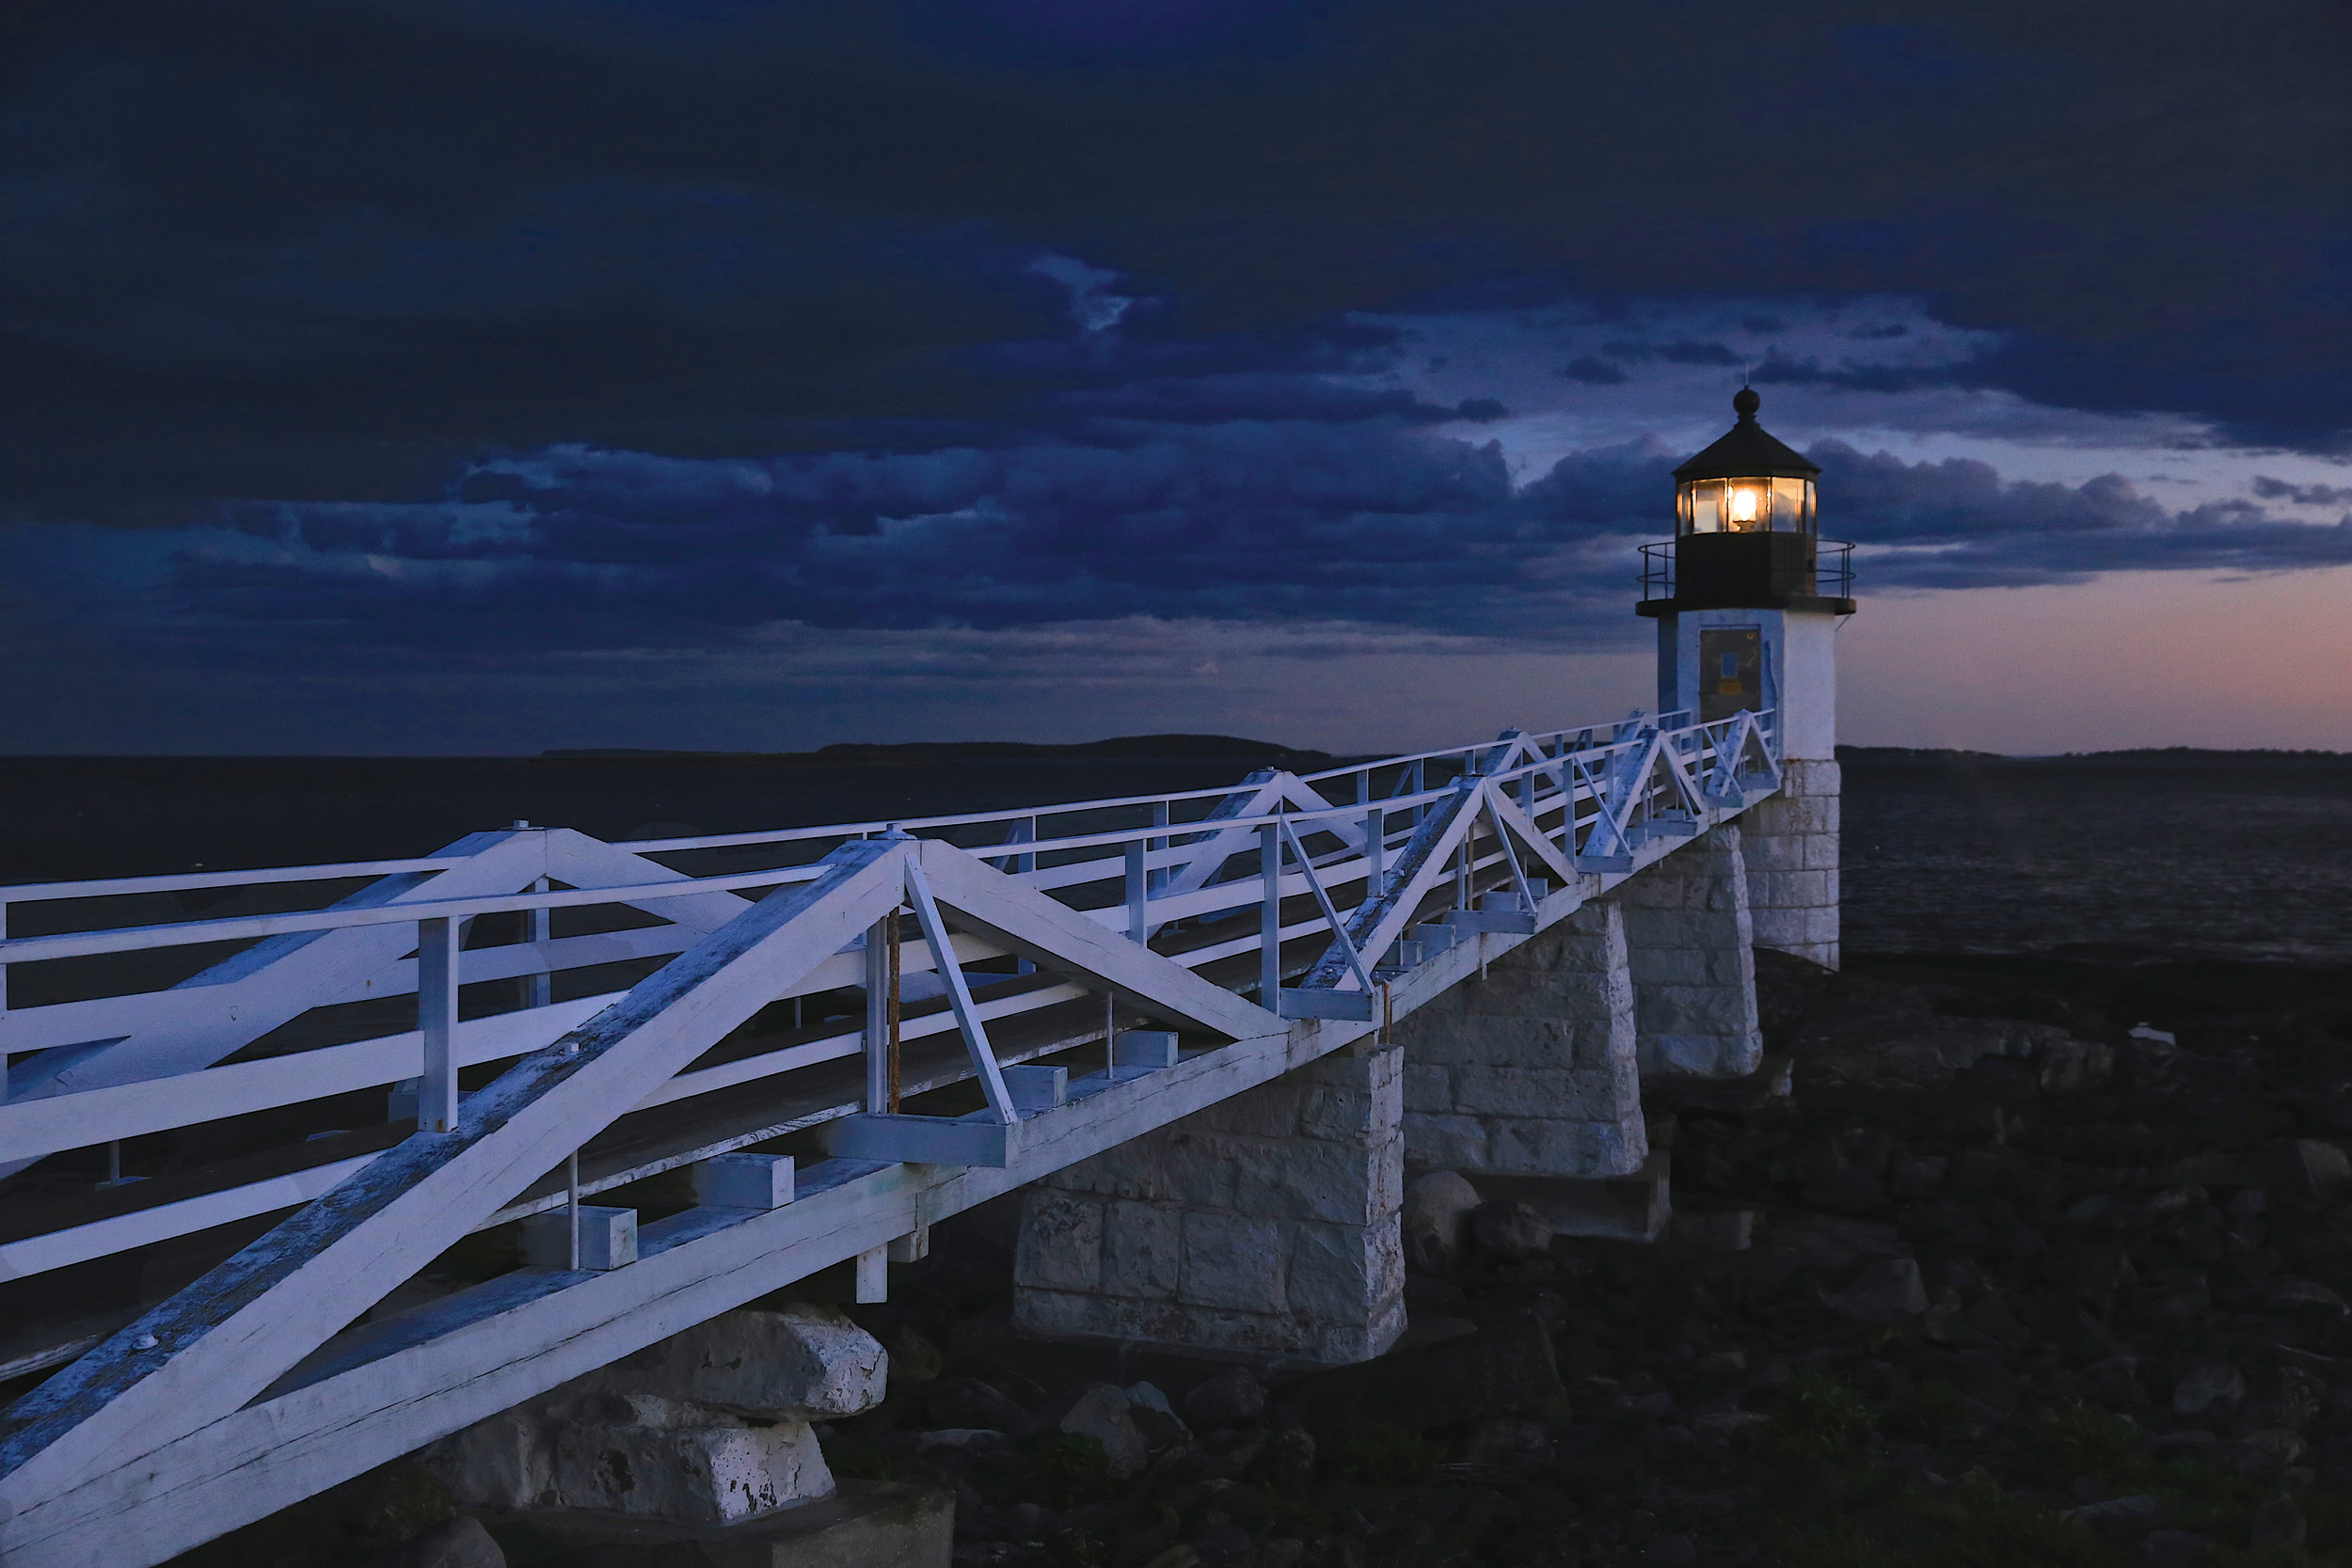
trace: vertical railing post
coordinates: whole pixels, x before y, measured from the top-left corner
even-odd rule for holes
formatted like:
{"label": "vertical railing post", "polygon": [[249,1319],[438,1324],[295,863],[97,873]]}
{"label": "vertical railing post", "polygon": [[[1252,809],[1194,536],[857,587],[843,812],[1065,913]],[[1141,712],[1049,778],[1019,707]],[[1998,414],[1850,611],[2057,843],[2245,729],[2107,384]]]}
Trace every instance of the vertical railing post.
{"label": "vertical railing post", "polygon": [[[550,911],[546,906],[533,907],[527,913],[527,940],[541,951],[535,957],[537,966],[531,975],[527,997],[528,1006],[534,1008],[548,1006],[551,1002],[551,972],[547,966],[544,948],[550,939]],[[544,877],[533,879],[531,890],[535,893],[547,893],[550,888],[549,879]]]}
{"label": "vertical railing post", "polygon": [[1280,980],[1280,877],[1282,853],[1278,827],[1270,822],[1260,827],[1261,872],[1263,885],[1261,957],[1261,1006],[1272,1012],[1278,1008]]}
{"label": "vertical railing post", "polygon": [[895,1087],[891,1058],[897,985],[898,926],[897,907],[868,928],[865,958],[865,986],[867,1007],[863,1047],[866,1072],[866,1101],[868,1114],[884,1114],[895,1110]]}
{"label": "vertical railing post", "polygon": [[1366,849],[1367,874],[1365,903],[1375,901],[1384,890],[1385,869],[1385,814],[1379,806],[1370,806],[1363,818]]}
{"label": "vertical railing post", "polygon": [[458,998],[460,922],[450,917],[423,918],[418,922],[417,959],[419,1025],[422,1041],[422,1073],[419,1083],[417,1116],[419,1132],[448,1132],[454,1129],[457,1117],[458,1086],[454,1039]]}
{"label": "vertical railing post", "polygon": [[1146,848],[1147,840],[1137,839],[1125,846],[1125,893],[1128,914],[1129,935],[1137,943],[1147,942],[1149,935],[1147,910]]}
{"label": "vertical railing post", "polygon": [[[1152,809],[1152,826],[1163,828],[1169,826],[1171,817],[1170,803],[1165,800],[1153,802]],[[1146,879],[1150,888],[1165,887],[1170,869],[1164,867],[1148,873]],[[1157,836],[1149,841],[1148,847],[1152,852],[1164,851],[1171,846],[1172,838],[1166,836]]]}
{"label": "vertical railing post", "polygon": [[[8,1098],[8,1057],[5,1043],[0,1043],[0,1103],[6,1103]],[[8,1012],[7,964],[0,961],[0,1022],[5,1022]],[[8,904],[4,900],[0,900],[0,942],[6,942],[8,933]]]}

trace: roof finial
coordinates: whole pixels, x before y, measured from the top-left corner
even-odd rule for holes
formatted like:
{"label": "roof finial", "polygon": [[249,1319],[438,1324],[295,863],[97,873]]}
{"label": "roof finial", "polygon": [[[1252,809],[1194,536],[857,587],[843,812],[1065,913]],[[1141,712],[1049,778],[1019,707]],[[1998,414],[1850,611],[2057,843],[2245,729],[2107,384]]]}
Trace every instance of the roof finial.
{"label": "roof finial", "polygon": [[1760,406],[1760,396],[1751,388],[1743,384],[1742,388],[1733,396],[1732,404],[1741,422],[1752,422]]}

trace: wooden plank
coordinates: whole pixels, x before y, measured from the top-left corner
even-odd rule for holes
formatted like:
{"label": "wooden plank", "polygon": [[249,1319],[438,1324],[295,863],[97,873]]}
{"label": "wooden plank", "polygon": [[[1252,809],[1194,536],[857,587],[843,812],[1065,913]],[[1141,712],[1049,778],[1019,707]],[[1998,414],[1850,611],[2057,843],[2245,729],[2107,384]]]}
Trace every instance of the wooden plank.
{"label": "wooden plank", "polygon": [[823,1137],[828,1152],[837,1158],[920,1163],[951,1165],[1002,1167],[1008,1163],[1009,1149],[1017,1140],[1019,1124],[898,1114],[859,1114],[828,1122]]}
{"label": "wooden plank", "polygon": [[[32,1099],[180,1073],[213,1065],[252,1039],[350,990],[358,981],[411,951],[415,926],[405,923],[344,929],[296,931],[269,938],[160,994],[157,1006],[174,1010],[147,1028],[121,1038],[91,1045],[56,1048],[12,1066],[10,1099]],[[540,874],[538,834],[510,832],[469,834],[442,853],[466,856],[464,863],[429,878],[419,873],[388,878],[331,906],[335,911],[389,913],[398,906],[485,889],[508,891]],[[0,1161],[0,1178],[12,1174],[29,1161]]]}
{"label": "wooden plank", "polygon": [[[421,1074],[421,1034],[412,1030],[387,1037],[55,1097],[0,1105],[0,1157],[24,1162],[51,1153],[391,1084]],[[555,1004],[548,1007],[461,1021],[455,1028],[455,1053],[460,1066],[476,1065],[536,1049],[582,1022],[624,993],[613,992]]]}
{"label": "wooden plank", "polygon": [[[1446,862],[1474,825],[1481,794],[1477,775],[1465,774],[1444,801],[1421,823],[1400,854],[1389,886],[1378,898],[1360,903],[1349,917],[1347,936],[1358,953],[1383,954],[1419,918],[1422,902],[1446,872]],[[1347,950],[1335,939],[1303,983],[1310,989],[1332,990],[1350,970]]]}
{"label": "wooden plank", "polygon": [[813,1194],[806,1180],[794,1204],[772,1212],[695,1210],[644,1229],[638,1263],[608,1274],[511,1275],[493,1292],[433,1304],[426,1322],[373,1325],[384,1354],[355,1363],[337,1356],[331,1372],[223,1417],[131,1463],[98,1469],[56,1495],[15,1507],[0,1525],[0,1557],[13,1568],[81,1568],[102,1542],[105,1560],[132,1568],[154,1562],[732,1307],[1279,1075],[1353,1037],[1305,1032],[1248,1040],[1109,1087],[1025,1125],[1035,1136],[1006,1169],[885,1166]]}
{"label": "wooden plank", "polygon": [[1056,970],[1091,979],[1142,1011],[1233,1037],[1248,1037],[1266,1030],[1271,1016],[1196,974],[1184,964],[1130,941],[1100,923],[988,870],[975,856],[935,841],[920,841],[921,865],[937,898],[965,928]]}

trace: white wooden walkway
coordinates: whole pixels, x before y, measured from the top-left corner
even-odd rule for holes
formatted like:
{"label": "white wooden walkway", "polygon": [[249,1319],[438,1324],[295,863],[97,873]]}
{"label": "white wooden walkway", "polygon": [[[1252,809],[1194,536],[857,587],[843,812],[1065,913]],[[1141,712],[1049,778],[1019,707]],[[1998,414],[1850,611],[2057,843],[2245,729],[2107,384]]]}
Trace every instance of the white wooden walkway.
{"label": "white wooden walkway", "polygon": [[[1089,801],[1021,811],[616,845],[557,828],[483,832],[421,860],[0,888],[8,929],[51,931],[0,941],[0,974],[16,982],[171,962],[188,978],[0,1012],[8,1075],[0,1114],[0,1175],[64,1151],[236,1118],[295,1130],[258,1154],[7,1217],[0,1201],[0,1286],[167,1243],[184,1249],[285,1217],[135,1322],[60,1335],[1,1370],[56,1369],[0,1426],[0,1562],[11,1568],[151,1564],[742,1303],[847,1259],[878,1281],[889,1245],[953,1213],[1261,1083],[1382,1027],[1779,784],[1771,713],[1695,726],[1682,714],[1532,735],[1304,776],[1264,771],[1230,790]],[[400,1311],[372,1310],[471,1233],[553,1210],[593,1196],[793,1134],[825,1150],[766,1196],[702,1185],[703,1200],[645,1225],[623,1266],[524,1268]],[[326,907],[157,924],[139,920],[164,895],[263,893],[278,904],[358,885]],[[388,1005],[415,1026],[377,1034]]]}

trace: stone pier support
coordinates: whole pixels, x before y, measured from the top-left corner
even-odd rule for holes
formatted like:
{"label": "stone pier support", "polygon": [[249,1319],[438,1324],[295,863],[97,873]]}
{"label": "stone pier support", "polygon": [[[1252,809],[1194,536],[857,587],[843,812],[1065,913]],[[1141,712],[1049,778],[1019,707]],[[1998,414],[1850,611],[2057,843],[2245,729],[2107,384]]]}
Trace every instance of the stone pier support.
{"label": "stone pier support", "polygon": [[1407,1163],[1416,1169],[1449,1169],[1471,1176],[1615,1177],[1639,1171],[1647,1154],[1637,1074],[1635,1009],[1624,914],[1613,902],[1595,902],[1493,962],[1483,978],[1460,984],[1396,1025],[1396,1036],[1405,1052],[1404,1111]]}
{"label": "stone pier support", "polygon": [[1640,1070],[1645,1075],[1744,1076],[1760,1067],[1761,1055],[1747,873],[1740,827],[1727,823],[1705,833],[1623,883],[1612,896],[1622,908],[1635,997]]}
{"label": "stone pier support", "polygon": [[1785,760],[1780,792],[1742,815],[1740,822],[1755,944],[1803,958],[1835,971],[1840,962],[1840,766],[1833,760]]}
{"label": "stone pier support", "polygon": [[1030,1333],[1103,1337],[1248,1356],[1338,1364],[1368,1359],[1388,1348],[1405,1327],[1398,1218],[1404,1180],[1400,1049],[1369,1046],[1342,1052],[1057,1173],[1028,1189],[1016,1259],[1015,1325]]}

